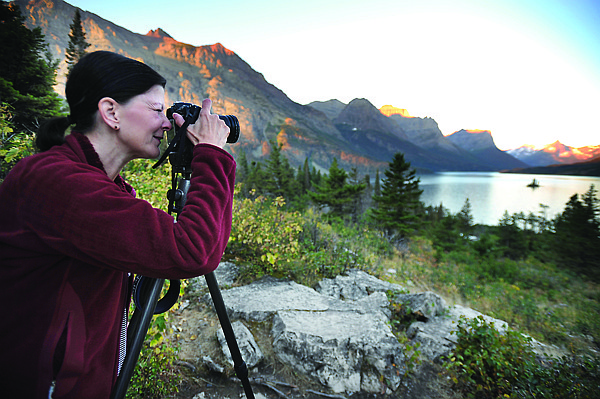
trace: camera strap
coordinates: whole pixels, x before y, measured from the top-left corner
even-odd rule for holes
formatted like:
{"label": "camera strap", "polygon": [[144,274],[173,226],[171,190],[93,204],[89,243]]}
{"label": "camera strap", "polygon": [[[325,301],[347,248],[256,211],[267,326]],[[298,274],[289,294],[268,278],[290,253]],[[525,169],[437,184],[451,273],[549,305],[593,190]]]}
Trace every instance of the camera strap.
{"label": "camera strap", "polygon": [[[141,309],[145,309],[148,305],[148,300],[150,293],[152,283],[154,279],[138,275],[135,278],[133,288],[133,300],[136,306]],[[166,294],[157,302],[154,314],[159,314],[167,311],[177,302],[180,291],[180,280],[170,280],[170,285]]]}
{"label": "camera strap", "polygon": [[175,126],[175,135],[173,139],[158,161],[153,166],[154,169],[160,167],[171,153],[177,150],[177,155],[176,153],[178,164],[179,164],[183,156],[183,151],[187,137],[186,133],[187,131],[187,127],[191,124],[189,119],[183,123],[181,127],[177,127],[173,121],[173,125]]}

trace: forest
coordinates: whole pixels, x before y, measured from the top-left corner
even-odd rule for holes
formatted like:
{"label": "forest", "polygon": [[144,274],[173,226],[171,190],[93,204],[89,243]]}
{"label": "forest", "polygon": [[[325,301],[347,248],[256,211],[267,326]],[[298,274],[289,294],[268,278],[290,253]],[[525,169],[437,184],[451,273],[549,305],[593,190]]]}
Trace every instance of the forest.
{"label": "forest", "polygon": [[[243,151],[238,156],[232,232],[224,258],[238,264],[242,269],[241,284],[269,275],[312,286],[322,278],[331,278],[355,267],[399,284],[412,284],[419,289],[434,291],[451,303],[460,303],[507,322],[514,330],[561,349],[565,356],[542,365],[529,349],[523,334],[494,335],[488,326],[476,324],[459,326],[459,344],[453,356],[447,359],[446,370],[456,389],[468,397],[487,398],[507,397],[594,398],[600,385],[600,364],[597,355],[600,339],[600,202],[596,186],[583,193],[574,193],[559,216],[547,220],[542,208],[538,214],[505,214],[496,226],[474,225],[468,198],[460,212],[453,214],[442,206],[425,206],[420,200],[419,178],[401,153],[396,153],[387,168],[374,176],[362,175],[355,169],[345,171],[334,161],[327,172],[315,169],[308,158],[301,167],[293,168],[286,159],[284,147],[275,140],[270,142],[270,153],[264,162],[248,162]],[[23,18],[3,2],[1,6],[0,45],[3,54],[13,54],[0,60],[0,182],[20,158],[36,153],[35,131],[42,119],[68,113],[63,102],[53,90],[59,60],[50,58],[40,29],[28,30],[23,24]],[[155,359],[138,366],[128,397],[162,397],[168,393],[166,380],[172,378],[176,348],[169,345],[168,314],[156,316],[144,349]],[[123,170],[122,176],[134,186],[139,197],[166,211],[166,191],[171,184],[169,166],[153,170],[151,160],[135,160]],[[71,28],[69,62],[75,62],[87,48],[76,17]],[[144,377],[151,373],[165,376],[162,383]]]}

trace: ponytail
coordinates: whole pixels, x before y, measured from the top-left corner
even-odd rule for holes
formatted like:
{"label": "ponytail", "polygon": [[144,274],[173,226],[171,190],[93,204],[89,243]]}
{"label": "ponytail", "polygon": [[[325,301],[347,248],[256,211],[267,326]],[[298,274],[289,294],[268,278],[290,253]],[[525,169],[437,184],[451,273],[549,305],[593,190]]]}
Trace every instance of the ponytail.
{"label": "ponytail", "polygon": [[71,123],[69,117],[58,117],[50,119],[43,121],[37,133],[35,143],[40,152],[48,151],[52,146],[64,144],[65,138],[65,132]]}

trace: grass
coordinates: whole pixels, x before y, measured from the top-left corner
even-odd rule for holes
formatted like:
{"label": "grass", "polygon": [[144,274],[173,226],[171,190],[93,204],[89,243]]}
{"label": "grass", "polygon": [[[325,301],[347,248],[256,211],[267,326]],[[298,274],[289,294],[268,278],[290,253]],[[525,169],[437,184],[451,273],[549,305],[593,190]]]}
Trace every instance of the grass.
{"label": "grass", "polygon": [[599,285],[569,271],[563,270],[551,263],[543,263],[532,258],[519,261],[509,260],[482,260],[467,251],[452,252],[438,258],[431,242],[423,237],[415,237],[411,242],[409,252],[401,254],[397,253],[381,261],[378,269],[380,274],[389,269],[397,270],[387,279],[400,284],[414,285],[413,291],[431,290],[445,298],[447,302],[470,307],[483,313],[508,322],[513,329],[518,329],[544,343],[558,346],[571,353],[585,352],[596,346],[600,336],[600,294]]}

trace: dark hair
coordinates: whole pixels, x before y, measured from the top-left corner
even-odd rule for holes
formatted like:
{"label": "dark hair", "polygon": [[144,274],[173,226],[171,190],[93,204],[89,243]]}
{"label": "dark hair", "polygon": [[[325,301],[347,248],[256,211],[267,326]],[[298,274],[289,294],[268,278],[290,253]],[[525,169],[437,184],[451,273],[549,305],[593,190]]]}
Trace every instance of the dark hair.
{"label": "dark hair", "polygon": [[120,103],[124,103],[136,96],[144,93],[156,85],[166,86],[166,80],[148,65],[133,59],[109,51],[97,51],[85,55],[72,69],[67,79],[65,94],[70,108],[70,116],[54,118],[43,123],[39,128],[36,139],[36,144],[40,151],[45,151],[53,146],[63,144],[65,131],[71,124],[75,124],[74,130],[84,133],[93,127],[95,121],[94,116],[98,108],[98,101],[105,97],[109,97]]}

